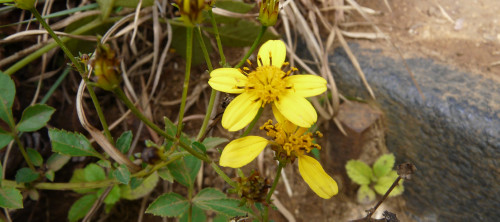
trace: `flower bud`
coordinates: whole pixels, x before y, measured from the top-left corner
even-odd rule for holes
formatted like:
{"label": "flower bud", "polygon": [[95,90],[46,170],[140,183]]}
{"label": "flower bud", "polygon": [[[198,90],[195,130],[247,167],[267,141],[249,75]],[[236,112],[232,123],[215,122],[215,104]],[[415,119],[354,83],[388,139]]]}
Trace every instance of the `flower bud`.
{"label": "flower bud", "polygon": [[209,1],[208,5],[204,0],[177,0],[177,4],[181,18],[181,20],[183,20],[186,25],[190,26],[194,26],[201,23],[203,19],[202,13],[204,9],[205,9],[211,4]]}
{"label": "flower bud", "polygon": [[272,26],[276,23],[279,11],[279,0],[261,0],[259,3],[260,10],[258,19],[259,19],[262,25],[267,26]]}
{"label": "flower bud", "polygon": [[119,65],[120,61],[116,56],[115,50],[114,52],[107,43],[104,45],[98,45],[96,53],[95,58],[92,62],[94,69],[94,73],[97,78],[97,85],[102,88],[110,91],[119,86],[121,79]]}

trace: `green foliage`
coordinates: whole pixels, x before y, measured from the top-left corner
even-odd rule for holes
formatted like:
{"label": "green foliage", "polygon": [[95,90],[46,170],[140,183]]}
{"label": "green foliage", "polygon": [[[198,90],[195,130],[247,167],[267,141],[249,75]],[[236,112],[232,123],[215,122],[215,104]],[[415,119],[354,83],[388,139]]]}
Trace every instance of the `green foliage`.
{"label": "green foliage", "polygon": [[104,180],[106,179],[106,175],[104,169],[98,165],[94,163],[90,163],[84,168],[83,172],[84,178],[86,182],[93,181],[97,181]]}
{"label": "green foliage", "polygon": [[168,165],[168,167],[173,176],[176,181],[183,185],[187,187],[191,187],[194,183],[194,181],[199,170],[201,166],[201,160],[200,160],[195,157],[191,155],[187,155],[187,156],[181,158]]}
{"label": "green foliage", "polygon": [[229,141],[229,140],[225,138],[215,137],[208,137],[204,139],[203,142],[204,145],[207,150],[212,149],[221,144]]}
{"label": "green foliage", "polygon": [[225,194],[218,190],[213,188],[205,188],[198,193],[193,199],[193,204],[199,207],[204,210],[214,211],[216,213],[225,215],[230,217],[246,215],[251,210],[243,206],[240,206],[240,201],[235,199],[231,199],[227,198]]}
{"label": "green foliage", "polygon": [[52,115],[55,111],[55,109],[49,106],[40,104],[36,104],[26,108],[23,112],[21,119],[17,125],[17,130],[21,132],[32,132],[37,130],[45,126],[50,119]]}
{"label": "green foliage", "polygon": [[137,183],[138,180],[134,178],[130,181],[130,185],[129,186],[125,185],[120,185],[121,191],[121,197],[125,199],[132,200],[137,199],[143,197],[152,191],[156,186],[159,180],[158,174],[154,173],[153,173],[142,181],[142,183]]}
{"label": "green foliage", "polygon": [[6,122],[10,127],[14,126],[14,124],[12,114],[12,107],[14,99],[16,92],[15,85],[12,79],[6,74],[0,71],[0,119],[1,119]]}
{"label": "green foliage", "polygon": [[206,149],[205,145],[199,142],[196,141],[192,143],[191,146],[193,149],[203,154],[206,154]]}
{"label": "green foliage", "polygon": [[16,173],[15,178],[15,179],[17,183],[29,183],[35,181],[40,175],[40,173],[36,172],[29,168],[25,168],[27,167],[19,169]]}
{"label": "green foliage", "polygon": [[186,212],[189,206],[189,201],[184,197],[176,193],[166,193],[157,198],[154,202],[150,204],[145,213],[155,214],[154,215],[166,217],[178,217]]}
{"label": "green foliage", "polygon": [[43,159],[40,153],[34,149],[30,148],[27,148],[27,154],[29,158],[33,164],[34,165],[40,167],[43,163]]}
{"label": "green foliage", "polygon": [[46,164],[48,169],[53,171],[55,172],[61,169],[71,158],[71,156],[66,155],[62,154],[54,153],[47,159],[47,163]]}
{"label": "green foliage", "polygon": [[12,187],[0,187],[0,207],[5,208],[12,209],[16,209],[23,208],[23,201],[22,203],[23,198],[19,190],[16,189]]}
{"label": "green foliage", "polygon": [[[114,5],[117,6],[121,6],[129,8],[135,8],[138,6],[139,2],[139,0],[115,0]],[[143,0],[142,3],[142,8],[150,6],[152,6],[154,2],[154,0]]]}
{"label": "green foliage", "polygon": [[113,175],[120,183],[124,184],[128,184],[130,180],[131,174],[126,165],[122,164],[117,169],[113,171]]}
{"label": "green foliage", "polygon": [[53,182],[55,177],[55,172],[53,170],[49,170],[45,172],[45,177],[49,180]]}
{"label": "green foliage", "polygon": [[[392,170],[395,163],[395,158],[393,154],[385,154],[378,158],[371,169],[367,164],[358,160],[350,160],[346,165],[347,174],[352,181],[362,186],[357,190],[357,200],[361,203],[368,203],[375,200],[375,192],[381,195],[385,194],[398,177],[397,171]],[[400,195],[404,191],[403,180],[400,180],[399,184],[392,190],[389,196],[395,196]]]}
{"label": "green foliage", "polygon": [[129,130],[122,133],[122,135],[118,138],[116,142],[116,146],[122,153],[127,154],[127,153],[130,148],[133,137],[132,131]]}
{"label": "green foliage", "polygon": [[4,148],[7,145],[13,140],[13,137],[9,134],[3,130],[1,128],[0,131],[0,150]]}
{"label": "green foliage", "polygon": [[[192,218],[191,218],[193,222],[203,222],[207,221],[207,219],[206,215],[202,209],[196,206],[193,206],[192,208],[192,212],[191,214]],[[187,212],[183,214],[179,221],[182,222],[189,222],[188,217],[188,210]]]}
{"label": "green foliage", "polygon": [[163,167],[157,171],[158,175],[164,180],[168,181],[172,183],[174,182],[174,178],[172,174],[168,168],[169,167]]}
{"label": "green foliage", "polygon": [[68,218],[70,222],[78,221],[78,220],[83,218],[88,212],[91,208],[94,203],[97,199],[98,198],[96,194],[89,194],[82,197],[75,202],[71,207],[68,213]]}
{"label": "green foliage", "polygon": [[53,129],[49,129],[49,136],[51,140],[52,146],[53,151],[56,152],[72,156],[94,156],[99,157],[100,155],[95,151],[90,142],[86,137],[79,133],[74,133],[52,128]]}

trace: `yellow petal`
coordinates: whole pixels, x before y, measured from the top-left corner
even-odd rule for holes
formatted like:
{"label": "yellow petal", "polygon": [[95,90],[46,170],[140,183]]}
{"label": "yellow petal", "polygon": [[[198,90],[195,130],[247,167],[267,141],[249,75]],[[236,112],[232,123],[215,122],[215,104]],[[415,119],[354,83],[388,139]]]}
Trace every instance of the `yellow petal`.
{"label": "yellow petal", "polygon": [[330,198],[338,193],[338,188],[337,184],[324,170],[319,162],[315,159],[306,155],[300,155],[298,158],[299,171],[304,180],[315,193],[319,196],[325,199],[329,199]]}
{"label": "yellow petal", "polygon": [[272,109],[274,116],[278,123],[282,123],[287,120],[281,113],[277,108],[275,104],[273,102],[272,107]]}
{"label": "yellow petal", "polygon": [[227,144],[223,151],[221,155],[219,165],[227,167],[238,168],[243,166],[249,163],[258,156],[267,145],[269,140],[258,136],[247,136],[245,137],[234,140]]}
{"label": "yellow petal", "polygon": [[323,78],[319,76],[311,75],[294,75],[287,78],[286,79],[287,85],[293,85],[293,90],[295,95],[296,95],[304,97],[308,97],[315,96],[321,94],[327,90],[327,81]]}
{"label": "yellow petal", "polygon": [[281,68],[284,62],[285,62],[286,54],[286,47],[283,41],[279,40],[269,40],[261,46],[258,53],[258,57],[261,60],[257,60],[259,66],[265,66],[272,65],[276,67]]}
{"label": "yellow petal", "polygon": [[243,128],[251,122],[257,114],[258,111],[261,106],[262,100],[256,101],[259,98],[248,93],[242,93],[233,100],[227,107],[223,115],[221,125],[229,131],[235,131],[239,130]]}
{"label": "yellow petal", "polygon": [[237,69],[231,68],[218,68],[220,69],[213,70],[210,74],[211,77],[208,82],[211,87],[216,90],[228,93],[240,93],[244,92],[244,86],[246,85],[248,78],[244,75]]}
{"label": "yellow petal", "polygon": [[279,97],[279,100],[274,102],[275,106],[283,116],[291,122],[298,126],[308,128],[312,126],[316,122],[317,118],[317,114],[313,106],[304,98],[290,93]]}

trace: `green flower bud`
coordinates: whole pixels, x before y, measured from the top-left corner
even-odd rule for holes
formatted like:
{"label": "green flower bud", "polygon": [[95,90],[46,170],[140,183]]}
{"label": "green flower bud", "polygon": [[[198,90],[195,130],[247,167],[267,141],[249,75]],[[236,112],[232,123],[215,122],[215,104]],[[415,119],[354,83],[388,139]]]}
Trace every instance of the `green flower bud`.
{"label": "green flower bud", "polygon": [[121,79],[121,72],[119,68],[120,60],[116,57],[116,53],[112,50],[108,44],[103,45],[99,44],[96,53],[95,58],[92,62],[94,69],[94,73],[97,78],[97,85],[102,88],[110,91],[119,86]]}
{"label": "green flower bud", "polygon": [[181,20],[183,20],[186,25],[190,26],[194,26],[201,23],[203,19],[202,13],[204,9],[206,9],[209,5],[210,7],[211,2],[206,3],[205,0],[177,0],[177,4],[181,18]]}
{"label": "green flower bud", "polygon": [[262,25],[267,26],[272,26],[276,23],[279,11],[279,0],[261,0],[259,3],[260,10],[258,19],[259,19]]}

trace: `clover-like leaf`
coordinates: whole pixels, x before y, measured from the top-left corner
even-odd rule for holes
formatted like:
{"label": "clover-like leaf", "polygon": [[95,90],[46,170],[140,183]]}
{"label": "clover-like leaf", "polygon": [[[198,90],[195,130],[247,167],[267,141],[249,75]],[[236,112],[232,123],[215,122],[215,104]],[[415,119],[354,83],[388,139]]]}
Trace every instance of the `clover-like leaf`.
{"label": "clover-like leaf", "polygon": [[362,185],[369,185],[373,175],[372,170],[367,164],[361,161],[357,160],[351,160],[347,162],[346,166],[347,174],[351,180],[352,180],[356,183]]}
{"label": "clover-like leaf", "polygon": [[358,189],[357,194],[357,200],[358,202],[363,204],[367,204],[375,200],[376,195],[374,191],[367,185],[363,185]]}
{"label": "clover-like leaf", "polygon": [[385,175],[391,171],[394,165],[395,161],[395,159],[394,154],[387,154],[380,156],[377,160],[373,165],[373,172],[375,177],[378,178],[385,176]]}
{"label": "clover-like leaf", "polygon": [[201,166],[201,160],[191,155],[188,155],[184,157],[179,159],[168,165],[169,169],[176,181],[185,186],[188,187],[194,184],[194,181],[199,170]]}
{"label": "clover-like leaf", "polygon": [[205,188],[196,195],[193,199],[194,205],[200,207],[201,209],[213,211],[230,217],[241,216],[246,215],[249,211],[248,207],[240,206],[240,200],[231,199],[227,198],[225,194],[218,190],[213,188]]}
{"label": "clover-like leaf", "polygon": [[21,132],[32,132],[38,130],[46,125],[55,111],[55,109],[49,106],[41,104],[36,104],[26,108],[23,112],[21,119],[17,125],[17,129]]}
{"label": "clover-like leaf", "polygon": [[154,202],[150,204],[145,213],[150,213],[158,216],[169,217],[177,217],[185,213],[189,206],[189,201],[184,197],[176,193],[166,193],[157,198]]}

